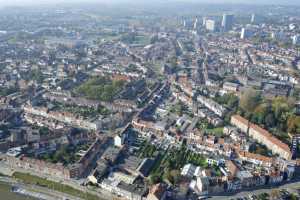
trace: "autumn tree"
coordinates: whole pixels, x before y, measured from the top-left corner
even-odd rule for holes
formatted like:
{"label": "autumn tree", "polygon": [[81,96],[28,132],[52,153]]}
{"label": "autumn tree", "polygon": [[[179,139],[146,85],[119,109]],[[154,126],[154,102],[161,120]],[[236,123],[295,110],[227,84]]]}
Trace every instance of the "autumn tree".
{"label": "autumn tree", "polygon": [[245,111],[249,113],[253,112],[254,110],[259,104],[261,100],[261,96],[260,93],[252,89],[247,89],[242,95],[240,101],[240,107]]}

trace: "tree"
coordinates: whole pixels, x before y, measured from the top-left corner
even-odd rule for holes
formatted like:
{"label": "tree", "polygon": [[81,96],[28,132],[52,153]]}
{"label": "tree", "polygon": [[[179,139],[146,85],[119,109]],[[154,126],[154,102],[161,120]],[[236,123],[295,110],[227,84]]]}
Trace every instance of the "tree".
{"label": "tree", "polygon": [[180,170],[171,170],[169,174],[169,178],[168,180],[174,185],[175,185],[179,182],[181,177]]}
{"label": "tree", "polygon": [[235,110],[237,107],[239,103],[239,101],[238,97],[232,94],[231,95],[230,93],[229,98],[227,102],[227,106],[232,109]]}
{"label": "tree", "polygon": [[242,94],[242,96],[240,100],[240,106],[243,110],[247,112],[252,113],[257,106],[260,102],[261,101],[261,97],[260,93],[252,89],[250,89],[246,91]]}
{"label": "tree", "polygon": [[153,174],[150,176],[150,184],[153,185],[158,183],[161,182],[161,174],[157,173]]}
{"label": "tree", "polygon": [[279,190],[275,189],[271,191],[270,195],[271,199],[278,199],[281,195]]}
{"label": "tree", "polygon": [[294,104],[293,105],[292,100],[290,100],[284,97],[276,97],[276,98],[272,100],[272,109],[274,113],[276,119],[280,119],[282,114],[286,112],[289,112]]}
{"label": "tree", "polygon": [[269,104],[265,103],[259,105],[255,108],[252,118],[253,116],[253,121],[259,124],[264,124],[265,120],[266,117],[270,110],[270,108]]}
{"label": "tree", "polygon": [[290,193],[289,199],[292,200],[298,200],[299,199],[296,194],[292,193],[291,195]]}
{"label": "tree", "polygon": [[259,200],[268,200],[269,198],[268,199],[269,195],[268,193],[261,193],[263,194],[259,194],[258,197]]}
{"label": "tree", "polygon": [[124,83],[124,81],[117,81],[104,77],[99,77],[95,78],[92,78],[74,90],[75,94],[85,96],[90,99],[94,99],[102,101],[112,101],[114,96],[119,92],[122,87]]}
{"label": "tree", "polygon": [[37,69],[35,69],[31,71],[30,76],[32,76],[28,78],[30,79],[38,81],[36,82],[38,83],[42,83],[44,78],[43,74],[42,74],[41,70]]}
{"label": "tree", "polygon": [[41,135],[45,135],[49,134],[49,128],[47,127],[41,127],[39,130],[39,134]]}
{"label": "tree", "polygon": [[265,118],[265,124],[267,127],[268,128],[273,127],[276,123],[273,113],[269,113]]}
{"label": "tree", "polygon": [[287,121],[287,126],[288,132],[292,134],[296,134],[300,133],[300,116],[297,116],[293,115],[289,117]]}
{"label": "tree", "polygon": [[214,100],[220,104],[226,105],[229,108],[233,110],[236,110],[239,104],[239,100],[237,96],[236,96],[232,93],[228,94],[225,94],[221,96],[220,95],[216,96]]}

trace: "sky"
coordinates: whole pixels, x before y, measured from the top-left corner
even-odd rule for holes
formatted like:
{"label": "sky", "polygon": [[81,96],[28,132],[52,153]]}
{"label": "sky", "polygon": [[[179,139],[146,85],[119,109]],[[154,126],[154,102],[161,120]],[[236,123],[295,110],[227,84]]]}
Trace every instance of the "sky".
{"label": "sky", "polygon": [[[112,3],[120,3],[131,2],[131,3],[144,1],[145,2],[154,1],[152,0],[0,0],[0,7],[3,6],[12,6],[10,5],[19,6],[33,5],[48,4],[70,3],[86,3],[91,2],[95,3],[99,2]],[[236,3],[267,4],[271,4],[292,5],[300,5],[300,0],[156,0],[156,2],[170,2],[175,1],[188,2],[211,3]]]}

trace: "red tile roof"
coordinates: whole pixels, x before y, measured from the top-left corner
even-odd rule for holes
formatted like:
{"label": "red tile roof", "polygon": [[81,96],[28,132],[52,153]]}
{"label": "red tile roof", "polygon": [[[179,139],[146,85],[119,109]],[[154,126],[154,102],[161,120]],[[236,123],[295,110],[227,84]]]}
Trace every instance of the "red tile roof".
{"label": "red tile roof", "polygon": [[290,150],[289,146],[281,141],[275,137],[270,133],[266,130],[262,128],[255,124],[248,122],[250,121],[244,118],[239,115],[233,115],[232,118],[239,121],[241,123],[245,125],[248,125],[249,123],[250,128],[255,130],[256,131],[260,134],[262,135],[275,145],[288,152],[290,152]]}

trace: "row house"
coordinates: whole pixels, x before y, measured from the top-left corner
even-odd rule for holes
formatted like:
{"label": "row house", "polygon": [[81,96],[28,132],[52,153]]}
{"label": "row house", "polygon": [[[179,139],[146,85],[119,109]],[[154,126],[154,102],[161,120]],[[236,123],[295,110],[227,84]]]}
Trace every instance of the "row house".
{"label": "row house", "polygon": [[251,153],[244,151],[238,151],[237,153],[239,158],[244,161],[246,161],[252,163],[256,165],[267,167],[271,167],[273,163],[273,159],[270,157],[263,156],[258,154]]}
{"label": "row house", "polygon": [[145,134],[153,133],[157,135],[158,136],[163,136],[165,131],[166,131],[163,127],[159,126],[156,126],[156,124],[152,122],[146,121],[139,119],[134,119],[132,122],[133,127],[138,130]]}
{"label": "row house", "polygon": [[96,120],[92,121],[88,119],[82,119],[84,118],[78,116],[74,116],[72,113],[64,112],[60,112],[50,111],[46,108],[42,107],[33,107],[30,105],[26,105],[22,107],[25,112],[25,114],[30,114],[40,116],[47,118],[52,119],[71,125],[79,127],[90,130],[98,130],[100,125],[100,121]]}
{"label": "row house", "polygon": [[197,101],[202,104],[206,107],[212,111],[217,115],[220,117],[223,117],[227,111],[227,109],[221,105],[210,99],[200,95],[197,97]]}
{"label": "row house", "polygon": [[231,117],[231,124],[237,127],[242,131],[249,134],[249,135],[260,143],[261,143],[267,146],[267,148],[271,150],[273,154],[277,154],[281,157],[287,160],[291,160],[291,151],[288,145],[282,142],[278,139],[273,136],[266,130],[250,122],[246,119],[238,115],[235,115]]}
{"label": "row house", "polygon": [[18,170],[18,168],[35,172],[35,173],[52,176],[54,177],[66,179],[77,178],[79,174],[78,175],[78,171],[81,166],[79,165],[75,166],[75,165],[69,168],[64,166],[61,164],[54,164],[39,160],[26,157],[21,157],[19,158],[10,156],[6,156],[5,160],[10,167],[15,169]]}

